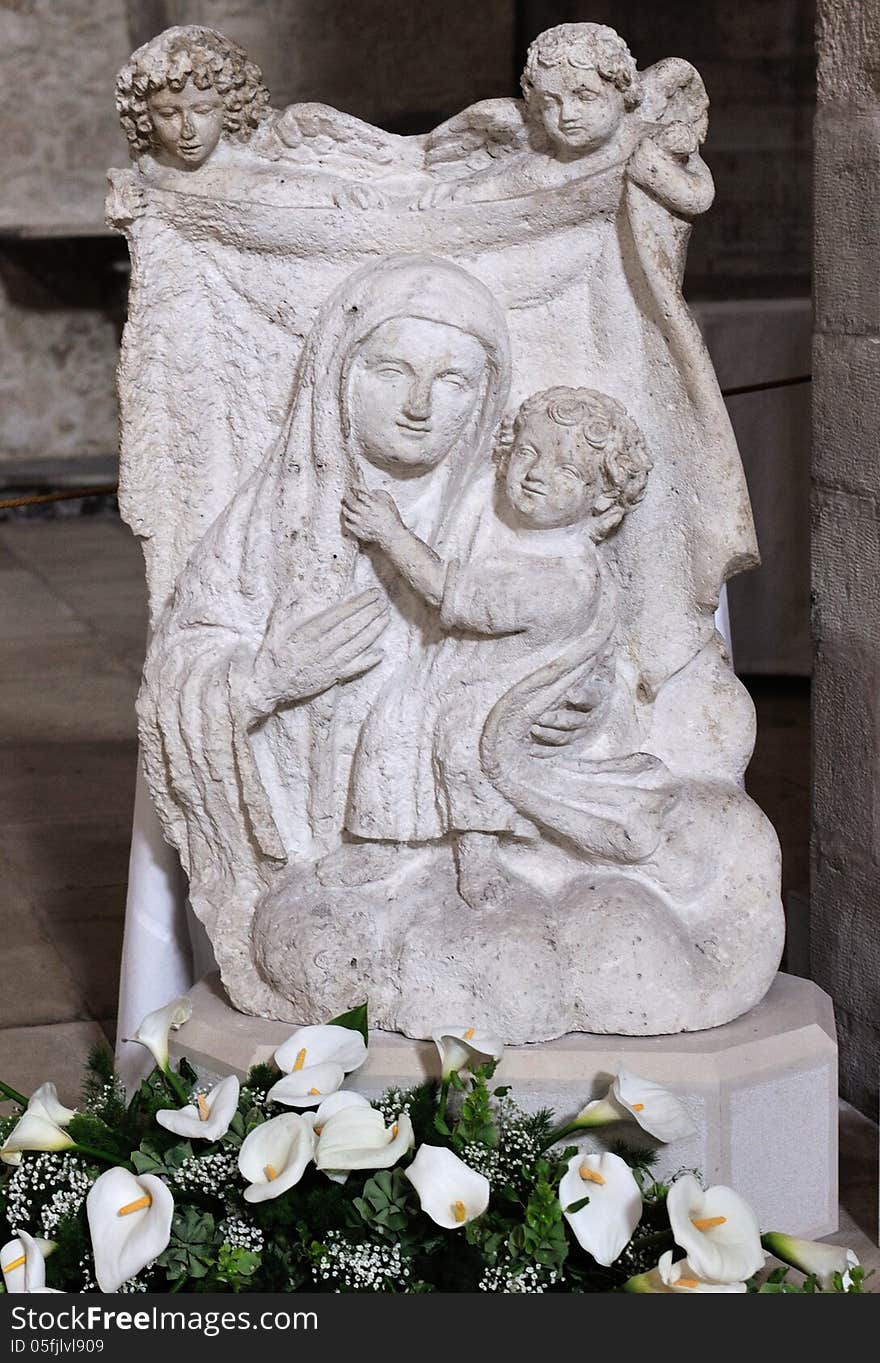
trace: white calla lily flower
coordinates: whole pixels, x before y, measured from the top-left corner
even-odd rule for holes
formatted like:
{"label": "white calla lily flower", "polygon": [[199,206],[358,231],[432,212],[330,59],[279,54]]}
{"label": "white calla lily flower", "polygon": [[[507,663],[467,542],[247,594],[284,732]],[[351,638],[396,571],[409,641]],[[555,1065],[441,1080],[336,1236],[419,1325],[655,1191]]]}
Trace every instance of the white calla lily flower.
{"label": "white calla lily flower", "polygon": [[101,1292],[114,1293],[127,1281],[153,1262],[167,1247],[170,1241],[174,1202],[171,1192],[160,1178],[151,1174],[135,1175],[120,1166],[105,1171],[94,1183],[86,1198],[86,1209],[92,1245],[96,1279]]}
{"label": "white calla lily flower", "polygon": [[17,1163],[17,1160],[5,1160],[8,1153],[13,1155],[29,1151],[34,1152],[59,1151],[71,1148],[76,1144],[67,1131],[53,1121],[38,1107],[26,1110],[8,1136],[0,1152],[4,1158],[4,1162]]}
{"label": "white calla lily flower", "polygon": [[750,1206],[732,1189],[720,1185],[703,1190],[695,1177],[689,1174],[678,1179],[671,1185],[667,1199],[667,1209],[675,1241],[684,1250],[694,1274],[702,1280],[719,1283],[731,1283],[748,1280],[763,1267],[765,1260],[758,1223]]}
{"label": "white calla lily flower", "polygon": [[419,1148],[413,1162],[404,1172],[416,1191],[422,1210],[438,1225],[447,1229],[459,1229],[484,1213],[488,1206],[491,1188],[488,1178],[471,1168],[449,1149],[422,1144]]}
{"label": "white calla lily flower", "polygon": [[648,1272],[631,1277],[624,1286],[625,1291],[637,1293],[747,1293],[746,1282],[717,1282],[704,1280],[697,1275],[686,1258],[673,1263],[673,1251],[669,1250],[662,1255],[657,1266]]}
{"label": "white calla lily flower", "polygon": [[247,1202],[260,1202],[276,1198],[299,1182],[314,1154],[314,1134],[309,1123],[299,1113],[284,1113],[259,1125],[246,1136],[239,1151],[238,1168],[248,1184],[243,1196]]}
{"label": "white calla lily flower", "polygon": [[315,1112],[311,1114],[314,1133],[318,1138],[328,1120],[339,1112],[350,1107],[371,1108],[369,1100],[359,1093],[349,1090],[339,1090],[323,1100]]}
{"label": "white calla lily flower", "polygon": [[327,1097],[336,1093],[345,1079],[345,1071],[340,1064],[333,1062],[322,1062],[284,1075],[268,1090],[267,1097],[270,1101],[297,1108],[318,1107]]}
{"label": "white calla lily flower", "polygon": [[349,1105],[328,1118],[321,1131],[317,1144],[315,1159],[317,1167],[324,1171],[341,1172],[355,1170],[390,1168],[414,1145],[414,1134],[409,1116],[403,1113],[386,1129],[383,1114],[370,1106]]}
{"label": "white calla lily flower", "polygon": [[66,1127],[76,1115],[76,1109],[71,1109],[63,1105],[59,1100],[56,1084],[49,1082],[44,1082],[31,1096],[27,1105],[27,1111],[37,1111],[59,1126]]}
{"label": "white calla lily flower", "polygon": [[691,1135],[695,1131],[694,1123],[679,1100],[662,1086],[632,1073],[620,1067],[606,1095],[587,1104],[572,1121],[571,1126],[586,1129],[598,1127],[621,1121],[634,1121],[651,1135],[665,1143]]}
{"label": "white calla lily flower", "polygon": [[341,1067],[346,1074],[360,1067],[367,1058],[367,1046],[360,1032],[334,1024],[299,1027],[274,1054],[275,1062],[284,1073],[291,1074],[329,1063]]}
{"label": "white calla lily flower", "polygon": [[[572,1157],[560,1182],[559,1196],[564,1216],[580,1245],[602,1266],[610,1266],[618,1257],[630,1240],[641,1218],[642,1208],[641,1192],[630,1168],[623,1159],[613,1153],[603,1152],[595,1154],[578,1154]],[[589,1203],[578,1210],[567,1211],[585,1198],[589,1197]]]}
{"label": "white calla lily flower", "polygon": [[23,1231],[19,1231],[15,1238],[4,1244],[0,1252],[0,1268],[7,1293],[24,1293],[59,1290],[45,1288],[45,1260],[55,1247],[55,1241],[34,1237]]}
{"label": "white calla lily flower", "polygon": [[236,1075],[228,1075],[205,1094],[200,1094],[195,1102],[179,1109],[161,1110],[155,1114],[158,1124],[175,1134],[193,1139],[216,1141],[225,1135],[237,1110],[240,1091],[240,1081]]}
{"label": "white calla lily flower", "polygon": [[192,1003],[188,997],[184,996],[145,1016],[136,1033],[130,1040],[143,1046],[151,1052],[158,1067],[167,1074],[169,1068],[169,1055],[168,1044],[170,1032],[179,1029],[192,1016]]}
{"label": "white calla lily flower", "polygon": [[473,1027],[462,1028],[447,1026],[433,1033],[433,1040],[439,1052],[441,1063],[441,1078],[446,1081],[452,1074],[475,1065],[482,1065],[492,1061],[499,1062],[503,1054],[504,1046],[500,1038],[484,1032],[479,1032]]}
{"label": "white calla lily flower", "polygon": [[806,1274],[815,1276],[823,1290],[832,1289],[834,1274],[840,1274],[845,1288],[851,1284],[850,1269],[861,1266],[857,1255],[850,1248],[802,1239],[771,1231],[762,1237],[763,1247],[777,1258]]}

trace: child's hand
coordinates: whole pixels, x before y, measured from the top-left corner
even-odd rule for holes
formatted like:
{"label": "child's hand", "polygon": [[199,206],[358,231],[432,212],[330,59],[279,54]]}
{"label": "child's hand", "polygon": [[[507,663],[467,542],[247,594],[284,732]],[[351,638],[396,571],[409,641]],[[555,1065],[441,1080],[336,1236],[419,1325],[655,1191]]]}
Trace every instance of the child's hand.
{"label": "child's hand", "polygon": [[342,514],[344,526],[347,531],[363,542],[375,543],[383,547],[403,526],[396,504],[387,491],[372,491],[360,484],[352,488],[342,501]]}

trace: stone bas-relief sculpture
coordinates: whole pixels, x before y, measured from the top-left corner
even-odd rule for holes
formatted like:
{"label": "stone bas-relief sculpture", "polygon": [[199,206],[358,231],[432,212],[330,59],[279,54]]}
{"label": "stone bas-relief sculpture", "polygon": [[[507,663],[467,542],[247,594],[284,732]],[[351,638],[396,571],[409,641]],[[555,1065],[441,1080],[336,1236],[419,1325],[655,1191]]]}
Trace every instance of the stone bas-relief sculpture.
{"label": "stone bas-relief sculpture", "polygon": [[168,838],[179,850],[233,1004],[244,1011],[293,1021],[332,1014],[367,995],[375,1025],[423,1037],[439,1015],[467,1017],[521,1043],[577,1030],[641,1035],[717,1026],[750,1008],[769,988],[782,947],[778,841],[741,784],[754,741],[754,713],[713,628],[720,584],[757,559],[743,472],[716,381],[679,287],[691,220],[711,203],[712,179],[700,155],[708,109],[700,76],[679,58],[640,73],[620,36],[597,24],[553,28],[532,44],[523,81],[525,99],[477,104],[425,137],[398,138],[320,105],[271,110],[259,71],[235,45],[206,28],[171,29],[137,52],[119,78],[118,100],[136,166],[112,173],[108,217],[128,235],[134,270],[120,377],[123,418],[122,505],[146,552],[153,628],[139,704],[145,771]]}

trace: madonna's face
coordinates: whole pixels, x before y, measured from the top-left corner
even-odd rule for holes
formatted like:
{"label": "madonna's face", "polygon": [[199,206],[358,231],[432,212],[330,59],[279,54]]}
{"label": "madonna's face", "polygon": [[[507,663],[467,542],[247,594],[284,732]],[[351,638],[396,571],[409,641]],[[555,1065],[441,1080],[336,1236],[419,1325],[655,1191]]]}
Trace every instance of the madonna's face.
{"label": "madonna's face", "polygon": [[596,150],[609,140],[620,127],[625,115],[624,95],[611,83],[602,78],[596,70],[572,67],[569,63],[562,63],[541,73],[534,86],[529,102],[537,112],[547,133],[558,152],[575,157]]}
{"label": "madonna's face", "polygon": [[488,362],[485,349],[477,339],[451,325],[414,318],[391,319],[376,328],[362,345],[351,367],[348,385],[348,412],[353,440],[360,453],[373,465],[400,474],[426,472],[439,465],[463,436],[481,400]]}
{"label": "madonna's face", "polygon": [[224,106],[222,99],[213,88],[200,90],[189,79],[180,91],[174,91],[167,86],[148,96],[147,106],[159,147],[159,159],[178,168],[193,170],[201,166],[216,148],[223,130]]}

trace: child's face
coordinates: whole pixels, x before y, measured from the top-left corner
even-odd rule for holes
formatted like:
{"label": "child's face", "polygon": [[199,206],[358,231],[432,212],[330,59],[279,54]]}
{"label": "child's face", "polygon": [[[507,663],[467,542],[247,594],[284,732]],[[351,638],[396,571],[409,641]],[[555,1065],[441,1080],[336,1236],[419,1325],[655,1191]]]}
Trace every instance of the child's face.
{"label": "child's face", "polygon": [[536,413],[528,417],[517,437],[509,456],[504,486],[507,498],[523,523],[532,528],[555,528],[574,524],[590,516],[599,493],[598,453],[588,445],[577,427],[560,426],[544,413]]}
{"label": "child's face", "polygon": [[534,84],[530,102],[539,114],[545,130],[557,151],[567,155],[579,156],[596,150],[609,140],[620,127],[625,116],[624,96],[611,82],[603,79],[595,69],[575,68],[566,61],[541,72]]}
{"label": "child's face", "polygon": [[184,169],[195,169],[202,165],[216,148],[223,130],[224,108],[222,99],[213,87],[201,91],[188,79],[182,89],[175,91],[166,86],[148,97],[147,105],[159,146],[159,156],[165,163]]}

